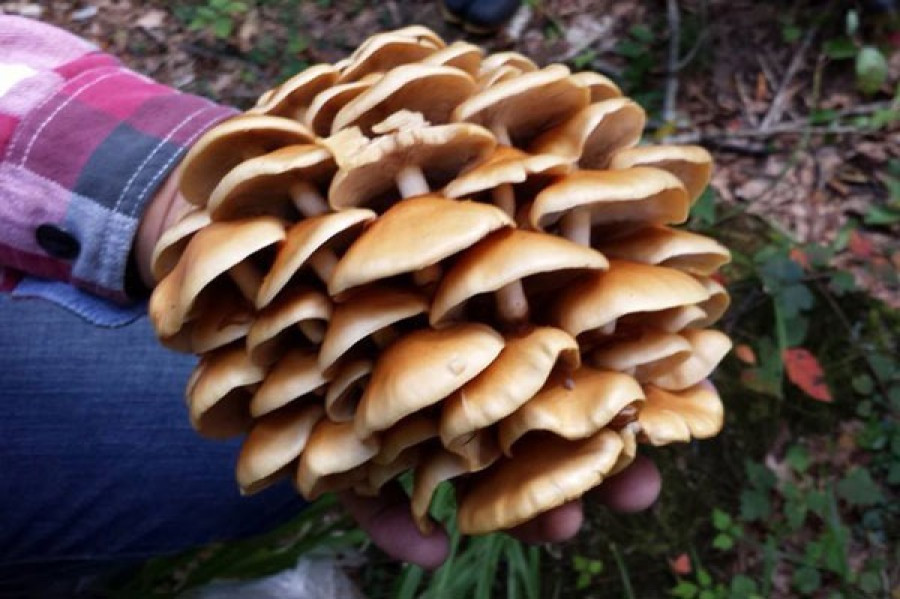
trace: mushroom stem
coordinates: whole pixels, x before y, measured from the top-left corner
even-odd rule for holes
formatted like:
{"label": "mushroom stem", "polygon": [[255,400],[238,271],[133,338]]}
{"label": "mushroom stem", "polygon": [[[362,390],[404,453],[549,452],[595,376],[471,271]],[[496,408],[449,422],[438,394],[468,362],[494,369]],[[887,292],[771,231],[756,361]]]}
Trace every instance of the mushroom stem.
{"label": "mushroom stem", "polygon": [[492,126],[491,130],[500,145],[511,146],[513,145],[507,129],[503,124],[497,123]]}
{"label": "mushroom stem", "polygon": [[406,165],[400,169],[395,178],[396,183],[401,193],[402,197],[406,198],[419,195],[427,194],[430,190],[428,183],[421,169],[415,165]]}
{"label": "mushroom stem", "polygon": [[262,276],[258,271],[247,259],[230,268],[229,274],[240,290],[243,296],[253,305],[255,305],[257,294],[262,282]]}
{"label": "mushroom stem", "polygon": [[297,326],[308,339],[315,344],[321,344],[325,334],[325,327],[321,322],[317,321],[304,320],[298,323]]}
{"label": "mushroom stem", "polygon": [[591,238],[591,218],[590,211],[584,208],[577,208],[568,212],[562,217],[560,225],[563,236],[579,245],[590,246]]}
{"label": "mushroom stem", "polygon": [[415,284],[421,287],[427,287],[427,286],[437,282],[440,278],[443,270],[439,264],[434,264],[414,271],[412,276]]}
{"label": "mushroom stem", "polygon": [[374,332],[371,336],[373,340],[380,348],[384,348],[399,337],[399,334],[393,326],[389,326]]}
{"label": "mushroom stem", "polygon": [[330,280],[333,271],[337,263],[337,259],[334,253],[330,250],[324,248],[315,252],[309,257],[308,262],[312,268],[320,278],[321,280],[326,282]]}
{"label": "mushroom stem", "polygon": [[291,197],[297,209],[305,216],[310,217],[328,212],[329,208],[322,196],[314,186],[304,180],[292,186],[289,191]]}
{"label": "mushroom stem", "polygon": [[516,204],[515,197],[512,185],[507,182],[496,187],[493,192],[493,196],[494,204],[509,216],[515,219]]}
{"label": "mushroom stem", "polygon": [[496,293],[497,306],[500,318],[504,321],[509,323],[514,322],[520,322],[528,319],[529,307],[521,281],[515,281],[500,288]]}

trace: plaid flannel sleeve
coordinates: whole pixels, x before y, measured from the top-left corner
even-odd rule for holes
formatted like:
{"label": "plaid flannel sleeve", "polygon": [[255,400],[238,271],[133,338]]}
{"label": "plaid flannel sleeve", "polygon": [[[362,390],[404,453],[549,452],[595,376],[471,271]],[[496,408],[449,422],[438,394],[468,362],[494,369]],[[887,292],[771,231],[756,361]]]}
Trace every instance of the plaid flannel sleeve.
{"label": "plaid flannel sleeve", "polygon": [[13,290],[23,276],[65,281],[94,294],[127,303],[126,279],[132,243],[145,206],[194,140],[209,128],[236,111],[159,84],[123,67],[119,61],[79,38],[51,26],[20,17],[0,16],[0,290]]}

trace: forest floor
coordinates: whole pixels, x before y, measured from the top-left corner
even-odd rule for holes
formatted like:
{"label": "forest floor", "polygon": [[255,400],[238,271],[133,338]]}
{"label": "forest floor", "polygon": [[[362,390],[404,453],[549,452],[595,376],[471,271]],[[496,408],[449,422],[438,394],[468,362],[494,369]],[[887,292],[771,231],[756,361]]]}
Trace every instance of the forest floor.
{"label": "forest floor", "polygon": [[[737,259],[726,275],[735,306],[724,325],[739,344],[717,379],[729,410],[728,428],[717,441],[659,454],[668,486],[650,518],[592,514],[590,529],[571,544],[542,549],[543,588],[562,596],[662,596],[668,588],[678,597],[900,597],[897,488],[900,479],[900,364],[896,359],[900,277],[900,25],[897,14],[867,8],[892,2],[765,2],[754,0],[529,0],[505,28],[487,37],[473,36],[443,20],[436,1],[272,0],[245,3],[228,0],[158,1],[90,0],[42,2],[0,1],[0,11],[43,19],[86,37],[136,70],[167,84],[245,109],[264,91],[312,63],[337,61],[372,33],[412,23],[428,25],[448,40],[465,39],[491,50],[518,50],[541,64],[563,61],[575,70],[598,70],[608,75],[648,110],[648,140],[700,144],[710,149],[717,160],[711,191],[695,209],[692,224],[728,242]],[[399,570],[369,551],[370,560],[356,575],[373,598]],[[828,398],[802,380],[810,374],[790,359],[799,348],[812,356],[814,368],[824,368]]]}

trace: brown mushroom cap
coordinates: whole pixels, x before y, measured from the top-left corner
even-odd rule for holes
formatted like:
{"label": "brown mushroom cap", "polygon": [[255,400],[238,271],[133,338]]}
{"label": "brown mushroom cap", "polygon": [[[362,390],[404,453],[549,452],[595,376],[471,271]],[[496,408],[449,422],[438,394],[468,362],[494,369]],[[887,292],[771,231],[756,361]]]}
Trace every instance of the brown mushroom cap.
{"label": "brown mushroom cap", "polygon": [[461,41],[457,41],[434,53],[422,60],[423,64],[455,67],[464,71],[473,77],[477,76],[481,65],[481,61],[484,51],[477,46]]}
{"label": "brown mushroom cap", "polygon": [[151,260],[151,270],[155,280],[159,282],[174,269],[188,242],[197,231],[203,228],[211,222],[208,211],[200,209],[195,209],[188,212],[161,235],[154,248]]}
{"label": "brown mushroom cap", "polygon": [[674,224],[683,222],[688,218],[689,202],[685,190],[679,180],[666,171],[645,167],[636,167],[628,170],[612,171],[602,171],[588,170],[576,171],[540,192],[532,205],[529,216],[530,224],[537,229],[544,229],[555,223],[566,213],[575,209],[585,209],[590,211],[592,225],[631,222],[646,224]]}
{"label": "brown mushroom cap", "polygon": [[[646,114],[640,106],[628,98],[614,98],[593,104],[584,108],[564,122],[546,132],[529,145],[529,152],[558,155],[574,162],[584,169],[599,169],[606,168],[612,155],[621,148],[635,145],[640,139],[646,120]],[[586,92],[588,88],[579,88]]]}
{"label": "brown mushroom cap", "polygon": [[622,438],[614,431],[607,429],[585,439],[571,441],[548,435],[537,442],[524,445],[515,457],[498,462],[479,479],[459,503],[457,521],[460,532],[464,534],[481,534],[513,527],[580,496],[603,481],[616,465],[624,446]]}
{"label": "brown mushroom cap", "polygon": [[476,324],[464,324],[440,330],[422,329],[408,334],[395,342],[382,353],[376,364],[356,414],[355,425],[358,436],[364,438],[375,432],[387,429],[405,417],[421,409],[439,402],[476,376],[496,358],[503,346],[503,338],[491,328]]}
{"label": "brown mushroom cap", "polygon": [[628,373],[632,374],[637,381],[642,382],[666,372],[688,358],[691,352],[691,345],[680,335],[645,329],[638,337],[612,341],[592,351],[588,360],[594,367]]}
{"label": "brown mushroom cap", "polygon": [[554,368],[560,365],[564,371],[572,372],[580,366],[580,358],[578,346],[574,339],[563,331],[550,327],[537,327],[523,334],[507,337],[504,348],[496,359],[480,374],[448,398],[443,404],[440,428],[442,442],[449,451],[462,455],[474,432],[492,425],[511,414],[531,398],[543,387]]}
{"label": "brown mushroom cap", "polygon": [[489,205],[472,202],[461,202],[433,195],[405,199],[397,203],[372,224],[350,247],[335,267],[329,286],[329,293],[333,296],[367,283],[410,272],[436,264],[470,246],[496,229],[513,225],[511,219],[499,209]]}
{"label": "brown mushroom cap", "polygon": [[403,169],[409,167],[419,168],[433,187],[441,187],[471,164],[482,159],[492,151],[496,144],[493,134],[481,127],[465,123],[405,128],[369,141],[363,137],[343,146],[335,136],[325,141],[338,161],[340,168],[329,189],[329,201],[336,210],[369,204],[397,187],[396,179]]}
{"label": "brown mushroom cap", "polygon": [[484,448],[477,462],[469,462],[457,455],[444,450],[439,450],[423,460],[415,469],[413,489],[411,497],[411,508],[414,520],[420,532],[426,535],[430,534],[434,526],[428,517],[428,513],[432,498],[440,483],[468,473],[478,472],[488,467],[502,457],[494,441]]}
{"label": "brown mushroom cap", "polygon": [[347,209],[339,212],[320,215],[304,219],[291,227],[287,232],[284,244],[280,247],[272,266],[264,278],[257,295],[257,307],[261,308],[269,304],[290,281],[293,276],[307,263],[313,254],[325,246],[335,243],[341,243],[345,237],[354,235],[364,224],[373,220],[377,216],[372,211],[364,209]]}
{"label": "brown mushroom cap", "polygon": [[476,88],[474,80],[464,71],[453,67],[432,65],[418,63],[399,66],[388,72],[371,87],[349,102],[337,113],[332,124],[332,134],[351,126],[358,126],[366,135],[371,134],[373,127],[401,109],[420,113],[430,123],[447,123],[455,107],[474,93]]}
{"label": "brown mushroom cap", "polygon": [[315,187],[324,187],[338,168],[327,149],[314,145],[306,144],[288,146],[243,162],[228,172],[211,193],[207,208],[214,220],[228,220],[240,217],[268,214],[287,218],[295,212],[290,192],[292,186],[301,183],[307,183]]}
{"label": "brown mushroom cap", "polygon": [[524,71],[511,65],[503,65],[497,69],[478,76],[477,81],[479,90],[484,90],[504,81],[518,77],[522,75]]}
{"label": "brown mushroom cap", "polygon": [[706,318],[699,320],[691,326],[698,328],[705,328],[710,326],[719,320],[727,310],[730,304],[730,297],[726,289],[717,281],[710,277],[697,277],[697,279],[707,290],[709,294],[709,298],[697,305],[706,313]]}
{"label": "brown mushroom cap", "polygon": [[714,239],[687,231],[661,226],[650,226],[625,235],[607,243],[601,243],[597,248],[609,257],[669,267],[697,275],[709,275],[730,261],[730,252]]}
{"label": "brown mushroom cap", "polygon": [[604,270],[608,265],[606,258],[596,250],[573,243],[563,238],[538,232],[510,229],[496,232],[465,252],[461,256],[442,280],[434,296],[430,313],[431,326],[441,326],[454,316],[470,298],[483,293],[493,292],[511,283],[539,273],[552,273],[567,270]]}
{"label": "brown mushroom cap", "polygon": [[202,136],[192,147],[183,160],[180,184],[180,189],[186,201],[199,206],[205,206],[212,191],[226,173],[246,159],[261,155],[288,145],[313,143],[315,135],[301,123],[280,117],[264,115],[242,115],[233,118],[215,127]]}
{"label": "brown mushroom cap", "polygon": [[381,435],[381,446],[379,452],[373,459],[373,463],[384,465],[394,462],[406,450],[438,437],[438,424],[435,418],[429,415],[416,413],[404,418]]}
{"label": "brown mushroom cap", "polygon": [[496,188],[501,185],[523,183],[532,175],[554,176],[567,174],[571,170],[571,166],[565,159],[550,155],[530,155],[509,146],[498,146],[485,161],[477,164],[451,181],[443,190],[444,195],[451,198],[461,198]]}
{"label": "brown mushroom cap", "polygon": [[298,288],[282,294],[258,313],[257,317],[250,327],[247,336],[247,350],[253,362],[262,365],[270,365],[284,353],[284,333],[297,324],[306,321],[320,321],[324,324],[331,318],[332,304],[328,297],[316,290]]}
{"label": "brown mushroom cap", "polygon": [[623,169],[638,166],[648,166],[665,170],[671,173],[682,181],[692,202],[700,196],[710,181],[713,159],[707,150],[698,146],[649,145],[638,147],[621,149],[614,154],[610,161],[609,168],[616,169]]}
{"label": "brown mushroom cap", "polygon": [[678,333],[687,328],[698,328],[708,317],[704,310],[697,305],[690,304],[670,308],[652,313],[628,315],[622,319],[623,325],[627,325],[656,330],[667,333]]}
{"label": "brown mushroom cap", "polygon": [[570,79],[578,85],[587,88],[590,94],[590,103],[596,103],[622,96],[621,90],[615,83],[605,76],[599,73],[590,71],[584,71],[570,75]]}
{"label": "brown mushroom cap", "polygon": [[268,217],[260,217],[238,221],[211,224],[195,233],[188,243],[175,268],[158,284],[151,297],[148,310],[158,336],[162,338],[174,336],[182,327],[199,295],[212,281],[256,252],[284,239],[284,228],[278,220]]}
{"label": "brown mushroom cap", "polygon": [[317,356],[315,351],[293,348],[275,363],[254,395],[250,404],[250,412],[255,418],[264,415],[318,390],[327,383],[328,379],[318,367]]}
{"label": "brown mushroom cap", "polygon": [[645,386],[646,402],[641,406],[638,417],[643,437],[655,446],[665,445],[676,442],[688,442],[692,439],[704,439],[716,435],[722,428],[724,416],[723,406],[720,398],[712,389],[702,383],[677,392],[669,391],[650,385]]}
{"label": "brown mushroom cap", "polygon": [[202,436],[215,439],[227,438],[242,433],[249,425],[251,421],[248,409],[249,393],[243,388],[260,382],[265,375],[265,371],[251,362],[241,346],[230,346],[207,354],[203,357],[192,375],[188,385],[186,395],[191,424]]}
{"label": "brown mushroom cap", "polygon": [[553,310],[553,319],[559,327],[575,336],[588,331],[601,329],[625,315],[643,312],[655,312],[678,306],[693,304],[707,299],[707,291],[699,282],[689,275],[673,269],[624,261],[612,260],[608,271],[592,273],[576,282],[563,291]]}
{"label": "brown mushroom cap", "polygon": [[405,450],[393,461],[387,464],[379,464],[374,461],[366,464],[367,479],[353,488],[356,493],[366,496],[376,496],[385,484],[395,479],[403,473],[416,467],[422,460],[426,450],[421,446],[414,446]]}
{"label": "brown mushroom cap", "polygon": [[305,114],[305,122],[317,135],[327,136],[331,130],[333,121],[338,112],[349,102],[371,87],[377,81],[383,76],[379,73],[372,73],[356,81],[336,85],[321,92],[314,98]]}
{"label": "brown mushroom cap", "polygon": [[305,447],[313,428],[322,418],[324,414],[322,407],[317,405],[290,406],[259,418],[243,443],[236,467],[236,477],[242,493],[247,495],[255,493],[265,488],[287,474],[287,467],[298,458]]}
{"label": "brown mushroom cap", "polygon": [[731,349],[732,343],[728,336],[718,331],[710,329],[695,330],[689,329],[680,333],[692,347],[692,352],[689,358],[664,374],[652,378],[650,382],[659,387],[668,390],[677,391],[682,390],[697,384],[709,376],[718,364]]}
{"label": "brown mushroom cap", "polygon": [[586,88],[578,86],[569,79],[569,70],[562,65],[552,65],[538,71],[529,72],[517,77],[497,83],[466,100],[455,109],[452,119],[483,125],[501,137],[501,143],[522,147],[530,142],[536,135],[567,119],[587,105],[589,93]]}
{"label": "brown mushroom cap", "polygon": [[596,370],[585,365],[571,375],[557,375],[538,393],[515,412],[500,422],[499,429],[499,442],[504,454],[513,455],[513,445],[524,435],[532,431],[549,431],[561,437],[572,440],[591,436],[609,424],[626,407],[644,399],[644,394],[636,380],[630,376],[619,372]]}
{"label": "brown mushroom cap", "polygon": [[400,65],[419,62],[443,46],[443,42],[438,46],[434,39],[427,37],[417,37],[401,35],[392,32],[376,35],[371,37],[351,55],[349,63],[342,71],[338,82],[343,83],[357,80],[371,73],[386,72]]}
{"label": "brown mushroom cap", "polygon": [[278,86],[265,95],[261,97],[256,106],[249,110],[247,114],[265,114],[301,120],[312,100],[318,94],[334,85],[338,77],[338,70],[330,64],[318,64],[307,68]]}
{"label": "brown mushroom cap", "polygon": [[296,474],[295,482],[302,495],[308,500],[314,500],[324,492],[343,488],[351,488],[354,483],[365,478],[365,471],[358,471],[349,477],[339,477],[329,480],[334,475],[352,472],[367,462],[378,453],[379,441],[376,436],[361,440],[354,434],[353,423],[335,423],[325,419],[320,421],[313,430],[302,454]]}
{"label": "brown mushroom cap", "polygon": [[[214,301],[210,301],[198,317],[186,325],[190,333],[190,347],[187,351],[199,354],[203,354],[242,338],[247,335],[254,321],[255,313],[252,306],[237,292],[228,288],[217,294]],[[167,342],[162,339],[163,345]]]}
{"label": "brown mushroom cap", "polygon": [[401,321],[426,312],[428,307],[427,300],[417,292],[386,287],[373,287],[362,290],[347,301],[336,306],[319,352],[319,365],[323,371],[330,368],[358,343],[375,333]]}
{"label": "brown mushroom cap", "polygon": [[363,393],[373,366],[372,362],[368,360],[353,360],[343,363],[335,372],[333,378],[327,389],[325,401],[325,408],[329,418],[335,422],[345,422],[354,420],[357,404]]}
{"label": "brown mushroom cap", "polygon": [[539,67],[530,59],[519,53],[511,51],[492,53],[483,59],[480,66],[480,75],[486,75],[505,66],[509,66],[518,69],[523,73],[537,71]]}

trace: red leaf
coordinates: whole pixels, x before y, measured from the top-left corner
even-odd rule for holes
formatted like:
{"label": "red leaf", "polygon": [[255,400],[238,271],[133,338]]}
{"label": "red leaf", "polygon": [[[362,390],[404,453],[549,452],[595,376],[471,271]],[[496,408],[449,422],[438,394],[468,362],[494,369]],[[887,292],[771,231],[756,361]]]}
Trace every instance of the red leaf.
{"label": "red leaf", "polygon": [[810,262],[808,257],[804,251],[799,248],[794,247],[789,251],[789,255],[790,259],[799,265],[805,270],[810,270]]}
{"label": "red leaf", "polygon": [[671,570],[674,574],[682,576],[690,574],[692,570],[691,562],[689,557],[686,553],[682,553],[673,559],[669,560],[669,565]]}
{"label": "red leaf", "polygon": [[789,380],[796,385],[812,398],[820,401],[831,402],[833,398],[825,381],[823,369],[817,359],[807,350],[803,348],[789,348],[784,351],[783,358]]}
{"label": "red leaf", "polygon": [[750,365],[754,365],[758,362],[754,350],[749,345],[743,344],[739,344],[734,348],[734,352],[737,358],[743,362]]}
{"label": "red leaf", "polygon": [[874,244],[870,238],[865,236],[854,229],[851,232],[848,241],[848,248],[852,254],[861,259],[869,259],[875,256],[876,252]]}

